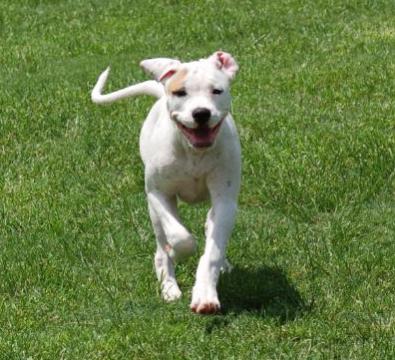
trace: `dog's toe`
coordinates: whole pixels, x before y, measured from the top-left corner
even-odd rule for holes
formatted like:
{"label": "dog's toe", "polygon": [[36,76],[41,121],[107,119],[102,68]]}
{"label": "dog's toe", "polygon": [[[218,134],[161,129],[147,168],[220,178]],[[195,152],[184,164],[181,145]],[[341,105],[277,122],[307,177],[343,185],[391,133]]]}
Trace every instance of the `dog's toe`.
{"label": "dog's toe", "polygon": [[214,314],[220,311],[220,303],[217,296],[215,289],[195,287],[193,292],[192,301],[190,307],[193,312],[199,314]]}
{"label": "dog's toe", "polygon": [[162,296],[165,301],[170,302],[178,300],[182,295],[182,293],[177,284],[176,284],[172,282],[168,282],[162,285]]}
{"label": "dog's toe", "polygon": [[220,310],[220,304],[216,302],[207,302],[209,303],[205,303],[195,304],[191,305],[191,309],[194,313],[201,314],[214,314],[219,312]]}

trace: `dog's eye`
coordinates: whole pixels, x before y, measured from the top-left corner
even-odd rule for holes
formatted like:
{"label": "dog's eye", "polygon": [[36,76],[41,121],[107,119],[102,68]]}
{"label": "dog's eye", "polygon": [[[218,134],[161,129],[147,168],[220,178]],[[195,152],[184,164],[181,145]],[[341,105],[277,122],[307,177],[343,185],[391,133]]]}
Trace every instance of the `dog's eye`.
{"label": "dog's eye", "polygon": [[219,95],[223,93],[223,90],[221,89],[213,89],[212,92],[214,95]]}
{"label": "dog's eye", "polygon": [[184,89],[180,89],[180,90],[173,91],[172,94],[175,96],[179,97],[183,97],[187,95],[187,93]]}

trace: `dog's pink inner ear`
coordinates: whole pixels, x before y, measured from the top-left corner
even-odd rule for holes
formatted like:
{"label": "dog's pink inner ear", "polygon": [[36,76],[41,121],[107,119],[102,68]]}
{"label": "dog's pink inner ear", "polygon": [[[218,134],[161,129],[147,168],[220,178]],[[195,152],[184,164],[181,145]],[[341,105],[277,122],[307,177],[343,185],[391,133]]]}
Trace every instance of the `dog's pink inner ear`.
{"label": "dog's pink inner ear", "polygon": [[217,56],[222,66],[226,67],[224,68],[228,68],[232,65],[231,63],[230,56],[227,56],[223,53],[218,51]]}
{"label": "dog's pink inner ear", "polygon": [[163,81],[169,78],[175,74],[176,72],[176,70],[175,69],[171,69],[167,71],[166,71],[159,77],[159,81]]}
{"label": "dog's pink inner ear", "polygon": [[217,67],[223,71],[232,79],[238,70],[238,66],[236,62],[233,57],[229,54],[221,51],[217,51],[212,57],[216,61]]}

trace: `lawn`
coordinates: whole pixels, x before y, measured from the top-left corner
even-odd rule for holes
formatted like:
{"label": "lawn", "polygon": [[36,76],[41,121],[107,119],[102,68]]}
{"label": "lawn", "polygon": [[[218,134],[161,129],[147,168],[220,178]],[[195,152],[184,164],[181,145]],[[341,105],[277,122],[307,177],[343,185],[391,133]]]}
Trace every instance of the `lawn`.
{"label": "lawn", "polygon": [[[394,1],[286,0],[277,1],[77,0],[1,0],[0,11],[0,359],[395,359],[395,5]],[[153,268],[154,239],[145,202],[142,165],[138,151],[138,137],[140,126],[154,100],[144,96],[101,108],[91,103],[89,94],[100,72],[111,63],[109,91],[146,79],[138,64],[141,59],[162,56],[191,60],[207,56],[219,48],[232,53],[241,66],[232,88],[234,113],[243,148],[243,180],[237,223],[227,252],[235,270],[219,280],[222,314],[202,317],[191,313],[188,307],[198,256],[176,268],[183,295],[182,301],[166,305],[161,299]],[[203,223],[208,204],[191,207],[181,204],[182,218],[203,247]]]}

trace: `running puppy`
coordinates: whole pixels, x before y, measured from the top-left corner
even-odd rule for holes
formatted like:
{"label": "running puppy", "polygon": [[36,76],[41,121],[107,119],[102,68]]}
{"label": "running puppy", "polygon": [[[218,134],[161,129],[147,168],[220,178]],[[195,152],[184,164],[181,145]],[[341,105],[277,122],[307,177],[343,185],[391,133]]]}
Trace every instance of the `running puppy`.
{"label": "running puppy", "polygon": [[208,58],[186,63],[182,63],[177,60],[162,58],[145,60],[140,63],[141,67],[156,79],[130,86],[126,88],[103,96],[102,91],[108,77],[109,69],[101,74],[92,92],[92,101],[99,104],[108,103],[130,96],[147,94],[158,98],[143,124],[140,136],[140,153],[145,166],[145,189],[148,200],[149,212],[157,242],[155,261],[156,274],[161,284],[163,298],[167,301],[177,300],[181,295],[175,276],[174,263],[194,254],[196,247],[195,239],[181,222],[177,212],[177,200],[181,199],[189,203],[194,203],[210,198],[212,206],[208,213],[205,228],[206,240],[204,253],[200,259],[193,288],[191,306],[192,311],[202,314],[214,313],[220,310],[220,304],[216,290],[220,269],[229,266],[225,256],[227,243],[233,229],[237,207],[237,201],[240,185],[241,152],[237,131],[232,117],[230,113],[231,101],[229,86],[238,69],[238,65],[230,54],[223,52],[216,52]]}

